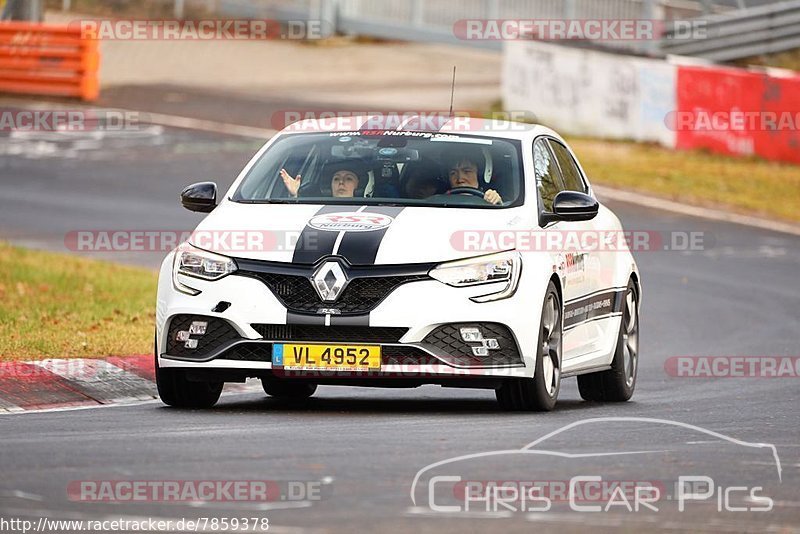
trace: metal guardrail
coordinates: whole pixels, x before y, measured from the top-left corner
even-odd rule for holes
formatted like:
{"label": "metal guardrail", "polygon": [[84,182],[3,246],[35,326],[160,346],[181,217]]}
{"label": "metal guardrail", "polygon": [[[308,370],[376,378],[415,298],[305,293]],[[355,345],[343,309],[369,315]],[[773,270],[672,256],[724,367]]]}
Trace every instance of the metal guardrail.
{"label": "metal guardrail", "polygon": [[[503,47],[500,40],[461,40],[454,33],[454,23],[461,19],[641,19],[663,21],[669,27],[669,21],[695,19],[706,23],[706,37],[689,40],[671,38],[671,33],[662,41],[604,41],[601,46],[619,51],[656,55],[660,53],[697,56],[717,61],[725,61],[800,47],[800,0],[484,0],[156,0],[174,7],[174,16],[181,19],[190,8],[209,14],[232,18],[266,18],[285,21],[308,20],[321,20],[323,31],[331,34],[336,32],[399,40],[458,44],[497,49]],[[6,7],[18,3],[39,3],[43,0],[7,0]],[[62,0],[64,10],[70,9],[71,0]]]}
{"label": "metal guardrail", "polygon": [[790,0],[748,9],[725,15],[711,16],[705,18],[705,36],[689,40],[671,40],[672,34],[668,33],[661,45],[662,52],[670,54],[702,57],[714,61],[728,61],[800,48],[800,0]]}
{"label": "metal guardrail", "polygon": [[[664,21],[697,17],[708,11],[723,12],[737,9],[746,2],[763,2],[776,0],[378,0],[217,0],[217,13],[233,17],[268,17],[284,20],[300,17],[323,20],[331,31],[391,39],[459,44],[498,49],[502,47],[501,41],[482,40],[466,41],[457,39],[452,28],[458,19],[648,19]],[[618,47],[627,47],[639,52],[644,51],[653,52],[654,43],[613,43]]]}

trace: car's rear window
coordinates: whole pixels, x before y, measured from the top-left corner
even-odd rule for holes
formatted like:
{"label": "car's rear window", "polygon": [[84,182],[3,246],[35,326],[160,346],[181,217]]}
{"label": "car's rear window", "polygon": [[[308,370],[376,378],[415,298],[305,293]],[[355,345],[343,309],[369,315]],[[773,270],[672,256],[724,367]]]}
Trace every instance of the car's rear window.
{"label": "car's rear window", "polygon": [[[255,163],[232,197],[235,202],[277,202],[337,204],[389,204],[413,206],[500,208],[522,204],[523,184],[519,141],[514,140],[423,132],[393,131],[358,131],[293,134],[280,137]],[[501,201],[494,206],[482,198],[491,189],[500,196]]]}

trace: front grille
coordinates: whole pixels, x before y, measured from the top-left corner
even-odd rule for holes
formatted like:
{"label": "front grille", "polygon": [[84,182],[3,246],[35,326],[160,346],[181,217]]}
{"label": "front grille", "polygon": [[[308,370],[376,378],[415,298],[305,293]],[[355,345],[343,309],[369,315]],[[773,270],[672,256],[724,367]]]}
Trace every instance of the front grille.
{"label": "front grille", "polygon": [[[181,314],[173,317],[168,330],[167,354],[171,356],[198,358],[202,358],[230,342],[241,338],[236,330],[226,321],[220,318],[198,315]],[[193,349],[186,347],[186,342],[177,340],[178,332],[189,330],[193,322],[206,322],[206,330],[204,334],[193,334],[188,337],[197,341],[197,347]]]}
{"label": "front grille", "polygon": [[[453,323],[440,326],[435,329],[424,338],[422,342],[441,351],[441,357],[448,363],[459,366],[468,367],[481,367],[519,365],[523,364],[517,344],[510,330],[504,325],[497,323]],[[481,343],[466,343],[461,339],[460,330],[464,327],[477,327],[483,332],[483,337],[496,339],[499,344],[499,349],[489,350],[488,356],[475,356],[472,351],[472,347],[481,345]]]}
{"label": "front grille", "polygon": [[317,313],[320,308],[333,308],[338,309],[341,315],[354,315],[367,313],[372,310],[400,285],[410,282],[430,279],[426,274],[419,274],[399,276],[369,277],[356,278],[350,281],[342,294],[336,302],[325,302],[320,300],[309,278],[303,276],[273,273],[259,272],[238,271],[237,274],[253,277],[262,281],[273,293],[287,309],[294,312],[303,313]]}
{"label": "front grille", "polygon": [[241,343],[226,351],[217,358],[221,359],[243,361],[271,362],[272,350],[272,344],[268,343]]}
{"label": "front grille", "polygon": [[265,339],[270,340],[303,341],[332,342],[391,343],[397,343],[408,330],[408,328],[397,327],[341,326],[304,325],[294,324],[251,324],[252,328]]}

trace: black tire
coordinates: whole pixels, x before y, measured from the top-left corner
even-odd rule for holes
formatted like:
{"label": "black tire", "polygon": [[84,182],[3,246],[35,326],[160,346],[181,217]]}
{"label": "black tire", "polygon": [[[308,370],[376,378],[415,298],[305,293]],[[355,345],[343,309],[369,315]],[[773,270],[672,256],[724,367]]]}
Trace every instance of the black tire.
{"label": "black tire", "polygon": [[534,378],[508,379],[496,392],[496,398],[503,409],[510,411],[550,411],[555,407],[560,387],[562,352],[562,305],[555,284],[550,280],[542,307],[537,348],[537,355]]}
{"label": "black tire", "polygon": [[629,400],[634,393],[638,368],[639,325],[638,292],[632,279],[628,284],[623,302],[623,314],[614,357],[610,370],[577,376],[580,395],[584,400],[603,402],[624,402]]}
{"label": "black tire", "polygon": [[187,380],[186,371],[182,369],[160,368],[158,364],[158,346],[156,341],[155,350],[155,365],[156,383],[159,396],[166,405],[181,408],[210,408],[217,402],[221,394],[224,384],[223,382],[196,382]]}
{"label": "black tire", "polygon": [[304,381],[296,380],[268,378],[262,378],[262,386],[266,394],[277,399],[288,400],[301,400],[310,398],[315,392],[317,388],[317,384]]}

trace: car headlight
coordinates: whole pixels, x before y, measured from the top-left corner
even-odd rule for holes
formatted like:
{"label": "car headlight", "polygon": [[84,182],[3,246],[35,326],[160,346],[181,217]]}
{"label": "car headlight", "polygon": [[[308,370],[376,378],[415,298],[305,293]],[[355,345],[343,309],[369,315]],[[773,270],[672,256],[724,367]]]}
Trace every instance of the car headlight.
{"label": "car headlight", "polygon": [[173,262],[173,283],[176,289],[191,295],[200,294],[199,290],[187,286],[178,280],[178,274],[210,281],[217,280],[237,270],[237,266],[233,259],[199,249],[183,243],[177,250]]}
{"label": "car headlight", "polygon": [[505,287],[500,291],[489,294],[470,298],[475,302],[485,302],[507,298],[513,295],[516,290],[519,280],[522,264],[521,257],[517,250],[490,255],[444,263],[431,270],[430,276],[441,282],[454,287],[464,287],[501,282],[506,282]]}

